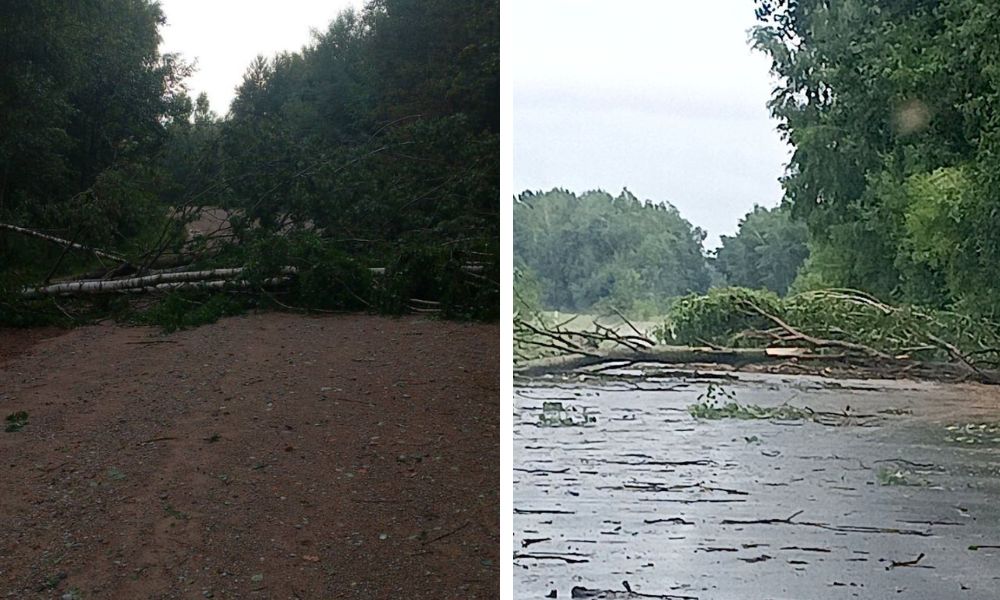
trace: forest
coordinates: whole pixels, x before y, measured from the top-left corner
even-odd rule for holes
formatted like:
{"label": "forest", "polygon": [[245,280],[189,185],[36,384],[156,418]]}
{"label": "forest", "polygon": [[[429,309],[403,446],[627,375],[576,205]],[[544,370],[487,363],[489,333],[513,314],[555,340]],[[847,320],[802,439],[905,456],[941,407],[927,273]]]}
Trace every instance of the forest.
{"label": "forest", "polygon": [[175,327],[256,306],[300,310],[366,310],[395,313],[418,309],[463,318],[497,318],[499,303],[499,0],[452,1],[372,0],[361,9],[344,11],[299,51],[248,58],[245,76],[226,115],[214,114],[204,94],[193,98],[185,82],[193,67],[188,57],[159,52],[160,32],[168,20],[157,2],[146,0],[37,1],[5,4],[0,10],[0,282],[0,324],[76,323],[111,314]]}
{"label": "forest", "polygon": [[997,316],[1000,304],[997,288],[1000,251],[998,196],[1000,177],[997,68],[1000,51],[1000,5],[982,0],[917,0],[902,2],[848,0],[841,2],[758,0],[754,45],[772,59],[772,70],[782,81],[769,106],[794,152],[784,180],[785,199],[796,219],[809,226],[811,254],[804,275],[807,287],[854,287],[887,299],[939,308],[953,308],[979,316]]}

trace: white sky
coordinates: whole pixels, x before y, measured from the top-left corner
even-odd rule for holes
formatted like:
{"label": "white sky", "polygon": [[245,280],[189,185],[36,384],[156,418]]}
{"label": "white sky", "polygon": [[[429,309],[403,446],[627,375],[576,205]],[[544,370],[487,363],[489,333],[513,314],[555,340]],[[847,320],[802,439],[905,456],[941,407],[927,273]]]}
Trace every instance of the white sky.
{"label": "white sky", "polygon": [[749,49],[747,31],[755,24],[751,0],[509,0],[511,32],[504,61],[510,61],[514,98],[514,191],[566,188],[577,193],[599,188],[616,195],[624,186],[640,198],[673,203],[685,218],[709,232],[706,247],[717,247],[719,234],[734,234],[738,221],[755,203],[772,207],[781,200],[780,177],[789,154],[765,108],[774,84],[769,74],[769,59]]}
{"label": "white sky", "polygon": [[361,9],[363,0],[159,0],[168,23],[161,31],[163,39],[160,52],[180,52],[188,61],[197,59],[198,71],[187,81],[193,98],[203,91],[208,94],[213,110],[220,114],[225,114],[247,67],[258,54],[268,57],[282,51],[297,51],[312,40],[311,30],[323,31],[342,10],[351,7]]}

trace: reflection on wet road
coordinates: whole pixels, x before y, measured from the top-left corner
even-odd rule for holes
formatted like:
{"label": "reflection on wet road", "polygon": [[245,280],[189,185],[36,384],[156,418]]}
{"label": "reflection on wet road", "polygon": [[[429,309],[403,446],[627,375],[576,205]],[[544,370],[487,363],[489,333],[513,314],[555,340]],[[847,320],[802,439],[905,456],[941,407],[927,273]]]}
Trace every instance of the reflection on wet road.
{"label": "reflection on wet road", "polygon": [[[893,382],[822,381],[817,379],[745,374],[736,379],[660,373],[655,377],[637,377],[595,379],[559,376],[516,381],[514,402],[515,468],[514,478],[515,598],[571,598],[571,590],[618,590],[624,599],[625,581],[634,592],[665,597],[712,599],[774,598],[803,599],[848,598],[1000,598],[1000,426],[1000,392],[981,387]],[[791,406],[861,417],[836,420],[694,419],[688,410],[710,386],[721,386],[742,405]]]}

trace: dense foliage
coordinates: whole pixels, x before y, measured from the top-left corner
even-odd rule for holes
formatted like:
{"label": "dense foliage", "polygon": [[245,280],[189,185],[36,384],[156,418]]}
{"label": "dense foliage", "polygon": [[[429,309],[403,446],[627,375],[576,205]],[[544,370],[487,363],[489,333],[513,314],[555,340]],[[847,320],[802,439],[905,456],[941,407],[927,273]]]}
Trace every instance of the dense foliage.
{"label": "dense foliage", "polygon": [[[165,20],[157,4],[138,0],[83,0],[71,3],[43,0],[28,2],[7,2],[0,9],[0,148],[0,221],[43,228],[82,243],[100,243],[113,248],[124,248],[159,216],[152,193],[157,179],[150,158],[158,153],[166,140],[168,126],[190,106],[179,83],[189,70],[175,56],[158,54],[158,28]],[[1,271],[29,271],[44,261],[47,268],[61,252],[0,234]]]}
{"label": "dense foliage", "polygon": [[282,221],[309,224],[346,241],[365,245],[409,239],[448,242],[482,251],[499,236],[499,14],[497,0],[458,4],[444,1],[376,0],[360,13],[346,11],[304,51],[255,60],[246,74],[220,136],[227,163],[223,172],[232,190],[229,206],[243,210],[246,218],[272,228]]}
{"label": "dense foliage", "polygon": [[755,45],[771,57],[773,71],[781,80],[770,107],[795,151],[784,180],[786,198],[796,215],[810,227],[812,250],[800,287],[851,286],[888,298],[939,307],[951,306],[983,315],[1000,313],[1000,276],[1000,218],[1000,69],[1000,3],[984,0],[842,0],[757,0],[757,15],[761,23],[754,34]]}
{"label": "dense foliage", "polygon": [[[71,3],[43,0],[2,5],[0,18],[0,221],[124,254],[137,268],[191,246],[183,226],[203,209],[217,208],[231,218],[232,231],[200,258],[206,266],[245,265],[264,279],[279,257],[295,261],[300,273],[290,298],[310,307],[403,310],[409,296],[441,301],[447,314],[470,316],[496,315],[499,304],[499,0],[454,3],[443,0],[370,0],[361,11],[346,10],[301,51],[252,60],[227,116],[213,114],[204,95],[192,101],[183,83],[190,70],[178,56],[158,54],[159,29],[167,19],[152,0],[83,0]],[[0,229],[0,301],[9,322],[19,287],[101,266],[93,257]],[[368,267],[386,267],[386,276],[373,286]],[[461,267],[477,264],[474,274]]]}
{"label": "dense foliage", "polygon": [[556,189],[546,193],[524,192],[514,204],[515,263],[525,282],[536,281],[542,305],[547,308],[570,311],[582,311],[598,306],[613,306],[620,310],[646,312],[660,308],[671,298],[693,292],[705,292],[710,281],[702,246],[705,234],[680,216],[674,206],[641,201],[625,189],[617,198],[601,191],[588,192],[579,197],[568,191]]}
{"label": "dense foliage", "polygon": [[[886,304],[871,296],[852,290],[819,290],[800,293],[781,298],[768,291],[721,287],[701,296],[692,295],[678,300],[668,314],[664,325],[656,332],[659,342],[699,346],[710,344],[732,348],[814,344],[791,333],[786,326],[813,338],[862,345],[866,348],[891,356],[943,362],[963,352],[963,360],[986,367],[994,368],[1000,355],[1000,327],[994,322],[952,312],[906,305],[897,306]],[[843,352],[844,348],[835,346],[832,352]]]}
{"label": "dense foliage", "polygon": [[770,209],[757,206],[740,221],[736,236],[721,236],[721,246],[715,253],[714,266],[729,285],[770,290],[779,294],[785,294],[798,274],[800,268],[809,254],[808,245],[808,230],[803,223],[792,220],[786,206]]}

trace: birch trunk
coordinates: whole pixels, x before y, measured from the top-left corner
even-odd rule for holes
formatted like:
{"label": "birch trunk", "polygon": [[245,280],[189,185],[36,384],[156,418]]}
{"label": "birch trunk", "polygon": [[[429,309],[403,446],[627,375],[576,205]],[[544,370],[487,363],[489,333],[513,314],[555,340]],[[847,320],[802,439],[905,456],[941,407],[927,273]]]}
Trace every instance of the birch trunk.
{"label": "birch trunk", "polygon": [[128,263],[127,259],[121,256],[77,243],[57,237],[42,233],[37,231],[3,223],[0,223],[0,229],[6,229],[14,232],[44,240],[69,248],[93,254],[101,258],[105,258],[111,260],[121,263]]}
{"label": "birch trunk", "polygon": [[[225,268],[209,270],[180,272],[167,272],[145,276],[111,280],[87,280],[68,282],[26,289],[21,293],[26,298],[54,295],[99,294],[120,291],[139,291],[148,289],[169,289],[162,286],[194,282],[202,282],[217,283],[217,279],[224,282],[240,275],[244,272],[245,268]],[[293,274],[298,270],[293,267],[286,267],[281,271],[286,274]],[[208,289],[213,286],[203,286]]]}

